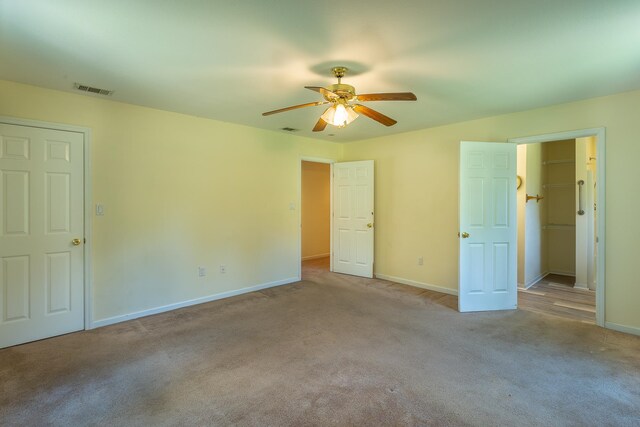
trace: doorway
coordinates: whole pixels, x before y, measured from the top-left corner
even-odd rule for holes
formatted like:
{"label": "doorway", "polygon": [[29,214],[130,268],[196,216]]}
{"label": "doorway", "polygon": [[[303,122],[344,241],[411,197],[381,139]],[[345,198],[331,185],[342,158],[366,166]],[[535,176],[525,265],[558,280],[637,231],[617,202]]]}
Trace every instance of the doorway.
{"label": "doorway", "polygon": [[311,274],[315,274],[330,271],[331,249],[331,179],[332,165],[327,162],[301,160],[301,167],[301,265],[301,273],[303,278]]}
{"label": "doorway", "polygon": [[[328,271],[370,278],[373,278],[374,253],[374,160],[365,160],[345,162],[335,162],[334,160],[302,157],[300,161],[300,193],[301,206],[300,213],[299,278],[302,279],[302,263],[322,259],[323,269],[327,270],[327,262],[326,255],[329,254]],[[329,179],[321,178],[319,183],[308,186],[303,183],[303,168],[314,170],[320,169],[326,171],[325,166],[312,164],[329,164]],[[313,234],[319,235],[324,247],[307,244],[313,241],[309,236]],[[329,231],[325,234],[327,205],[317,205],[320,200],[326,200],[328,194],[328,217]],[[303,245],[314,249],[303,254]],[[320,212],[321,219],[307,219],[315,216]],[[312,173],[313,178],[308,181],[315,181],[317,174]],[[290,209],[295,209],[295,203],[291,202]],[[327,233],[329,241],[328,250],[326,246]]]}
{"label": "doorway", "polygon": [[518,232],[518,306],[522,309],[541,312],[604,326],[604,129],[591,129],[582,131],[569,132],[510,140],[519,144],[517,169],[519,186],[517,192]]}

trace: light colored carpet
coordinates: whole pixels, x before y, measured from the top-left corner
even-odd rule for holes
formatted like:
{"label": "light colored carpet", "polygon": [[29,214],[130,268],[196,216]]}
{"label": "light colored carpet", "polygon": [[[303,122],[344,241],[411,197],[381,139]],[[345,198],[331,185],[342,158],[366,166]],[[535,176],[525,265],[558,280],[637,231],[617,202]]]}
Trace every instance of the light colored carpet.
{"label": "light colored carpet", "polygon": [[107,327],[0,350],[0,425],[453,425],[640,426],[640,339],[585,324],[523,311],[461,314],[451,308],[451,297],[383,281],[361,279],[312,270],[302,282]]}

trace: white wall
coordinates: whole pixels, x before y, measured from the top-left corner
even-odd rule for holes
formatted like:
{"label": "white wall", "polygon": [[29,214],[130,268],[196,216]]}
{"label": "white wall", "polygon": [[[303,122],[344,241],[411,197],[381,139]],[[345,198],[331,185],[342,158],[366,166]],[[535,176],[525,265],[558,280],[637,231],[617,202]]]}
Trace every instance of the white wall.
{"label": "white wall", "polygon": [[586,190],[588,207],[587,212],[589,214],[587,235],[591,240],[587,252],[587,279],[589,289],[596,290],[597,260],[597,243],[596,239],[597,233],[597,184],[597,141],[595,137],[590,137],[587,146],[587,183]]}
{"label": "white wall", "polygon": [[[531,286],[547,274],[548,270],[546,235],[544,228],[547,222],[546,210],[547,198],[537,201],[533,199],[525,203],[525,251],[524,262],[525,268],[524,283],[525,287]],[[543,186],[546,179],[542,162],[542,144],[526,144],[526,181],[525,190],[527,195],[544,197],[545,193]]]}
{"label": "white wall", "polygon": [[526,168],[527,150],[527,145],[519,145],[517,148],[517,175],[522,179],[522,183],[517,190],[517,207],[518,229],[518,273],[517,277],[519,287],[526,287],[525,280],[525,221],[526,199],[526,192],[527,172]]}
{"label": "white wall", "polygon": [[[582,208],[585,212],[584,215],[576,215],[576,245],[575,249],[576,269],[576,287],[587,289],[595,289],[594,234],[594,209],[593,211],[595,188],[595,160],[589,158],[596,157],[595,146],[595,137],[577,138],[575,144],[576,160],[575,181],[584,180],[582,193],[583,197]],[[579,201],[578,193],[576,190],[575,199],[576,212]]]}

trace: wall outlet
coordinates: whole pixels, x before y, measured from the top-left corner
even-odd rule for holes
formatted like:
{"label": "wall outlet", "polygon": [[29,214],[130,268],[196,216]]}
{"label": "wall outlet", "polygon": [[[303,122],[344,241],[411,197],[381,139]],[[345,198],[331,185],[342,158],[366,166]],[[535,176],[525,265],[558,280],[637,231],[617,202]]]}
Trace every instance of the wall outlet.
{"label": "wall outlet", "polygon": [[420,267],[421,266],[424,264],[424,260],[423,257],[418,257],[417,259],[417,263]]}
{"label": "wall outlet", "polygon": [[224,265],[220,265],[220,273],[224,274],[225,272],[226,274],[226,266]]}
{"label": "wall outlet", "polygon": [[198,275],[199,277],[203,277],[206,276],[206,268],[204,267],[198,267]]}

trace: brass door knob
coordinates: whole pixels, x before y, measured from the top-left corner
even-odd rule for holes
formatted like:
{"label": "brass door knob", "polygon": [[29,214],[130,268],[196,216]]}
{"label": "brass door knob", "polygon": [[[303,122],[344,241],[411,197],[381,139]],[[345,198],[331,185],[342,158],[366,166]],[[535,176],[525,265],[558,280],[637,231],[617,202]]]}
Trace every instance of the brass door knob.
{"label": "brass door knob", "polygon": [[372,223],[368,223],[367,226],[368,228],[372,228],[373,226],[373,224]]}
{"label": "brass door knob", "polygon": [[469,233],[465,232],[464,231],[461,235],[462,238],[468,238],[470,236]]}
{"label": "brass door knob", "polygon": [[75,246],[77,246],[81,244],[81,240],[77,238],[73,239],[71,243]]}

